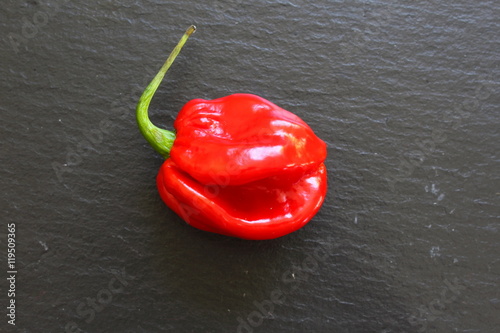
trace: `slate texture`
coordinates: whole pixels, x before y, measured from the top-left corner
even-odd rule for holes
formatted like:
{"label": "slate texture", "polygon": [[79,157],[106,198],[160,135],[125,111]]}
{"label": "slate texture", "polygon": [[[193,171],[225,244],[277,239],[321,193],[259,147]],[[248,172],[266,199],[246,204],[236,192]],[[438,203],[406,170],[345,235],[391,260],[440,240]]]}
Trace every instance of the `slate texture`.
{"label": "slate texture", "polygon": [[[500,325],[500,201],[499,112],[500,69],[500,4],[492,0],[466,1],[327,1],[282,0],[278,1],[105,1],[32,0],[3,2],[0,11],[0,80],[1,198],[2,224],[0,241],[2,332],[458,332],[497,332]],[[205,233],[189,227],[162,203],[155,188],[155,177],[162,160],[139,134],[133,114],[138,97],[190,23],[198,27],[162,84],[151,105],[152,121],[169,129],[183,104],[193,98],[211,99],[238,92],[255,93],[302,117],[328,145],[329,193],[324,205],[312,222],[296,233],[271,241],[251,242]],[[16,223],[16,327],[7,324],[7,226]]]}

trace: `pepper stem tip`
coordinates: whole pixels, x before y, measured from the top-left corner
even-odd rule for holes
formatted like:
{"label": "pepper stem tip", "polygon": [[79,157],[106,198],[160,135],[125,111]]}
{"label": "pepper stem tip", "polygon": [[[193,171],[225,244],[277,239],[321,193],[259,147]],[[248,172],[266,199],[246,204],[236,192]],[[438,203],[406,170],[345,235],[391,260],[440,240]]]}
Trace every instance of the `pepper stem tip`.
{"label": "pepper stem tip", "polygon": [[136,110],[136,117],[139,128],[142,134],[154,149],[164,157],[168,158],[175,139],[175,135],[174,132],[159,128],[150,121],[148,114],[148,109],[151,101],[162,80],[189,37],[196,31],[196,27],[192,24],[186,31],[177,44],[159,71],[146,88],[140,98]]}

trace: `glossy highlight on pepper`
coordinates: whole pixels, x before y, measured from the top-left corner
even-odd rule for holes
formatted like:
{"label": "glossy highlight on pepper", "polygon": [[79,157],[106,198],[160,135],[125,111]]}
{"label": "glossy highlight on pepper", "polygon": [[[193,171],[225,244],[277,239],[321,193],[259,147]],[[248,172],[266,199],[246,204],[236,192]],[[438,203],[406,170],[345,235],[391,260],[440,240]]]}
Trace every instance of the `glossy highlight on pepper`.
{"label": "glossy highlight on pepper", "polygon": [[140,131],[151,145],[166,159],[157,176],[157,187],[162,200],[186,222],[195,228],[224,235],[254,240],[272,239],[286,235],[302,227],[311,220],[320,208],[326,195],[327,179],[324,161],[326,157],[326,144],[316,136],[310,127],[300,118],[265,99],[251,94],[235,94],[212,100],[196,99],[188,102],[180,111],[174,123],[175,133],[157,127],[151,123],[148,117],[149,104],[157,88],[187,39],[197,29],[192,25],[186,32],[161,69],[143,93],[137,107],[137,120]]}

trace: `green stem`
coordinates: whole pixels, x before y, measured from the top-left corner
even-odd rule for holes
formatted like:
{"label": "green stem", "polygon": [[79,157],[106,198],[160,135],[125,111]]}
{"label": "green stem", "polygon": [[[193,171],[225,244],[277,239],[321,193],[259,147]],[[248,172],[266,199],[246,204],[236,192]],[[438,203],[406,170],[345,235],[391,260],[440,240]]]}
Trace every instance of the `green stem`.
{"label": "green stem", "polygon": [[186,31],[157,74],[146,88],[139,100],[136,110],[136,116],[138,125],[141,133],[153,148],[164,157],[168,158],[175,139],[175,134],[174,132],[159,128],[152,124],[148,116],[148,110],[151,100],[165,75],[189,37],[196,31],[196,27],[192,24]]}

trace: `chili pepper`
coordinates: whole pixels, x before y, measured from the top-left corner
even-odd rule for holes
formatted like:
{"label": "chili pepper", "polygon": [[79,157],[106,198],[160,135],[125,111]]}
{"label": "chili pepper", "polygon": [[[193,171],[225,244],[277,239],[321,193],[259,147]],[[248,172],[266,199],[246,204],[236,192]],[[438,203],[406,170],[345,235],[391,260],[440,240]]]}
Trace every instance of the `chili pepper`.
{"label": "chili pepper", "polygon": [[297,116],[262,98],[251,94],[236,94],[212,100],[195,99],[188,102],[180,111],[174,123],[175,133],[159,128],[152,124],[148,117],[149,104],[163,78],[188,38],[197,28],[190,26],[159,72],[145,90],[137,105],[137,120],[140,131],[149,143],[166,159],[157,176],[157,186],[161,197],[166,204],[190,225],[202,230],[245,239],[259,240],[277,238],[303,227],[319,210],[325,198],[327,181],[324,161],[326,157],[326,144],[316,136],[310,127]]}

